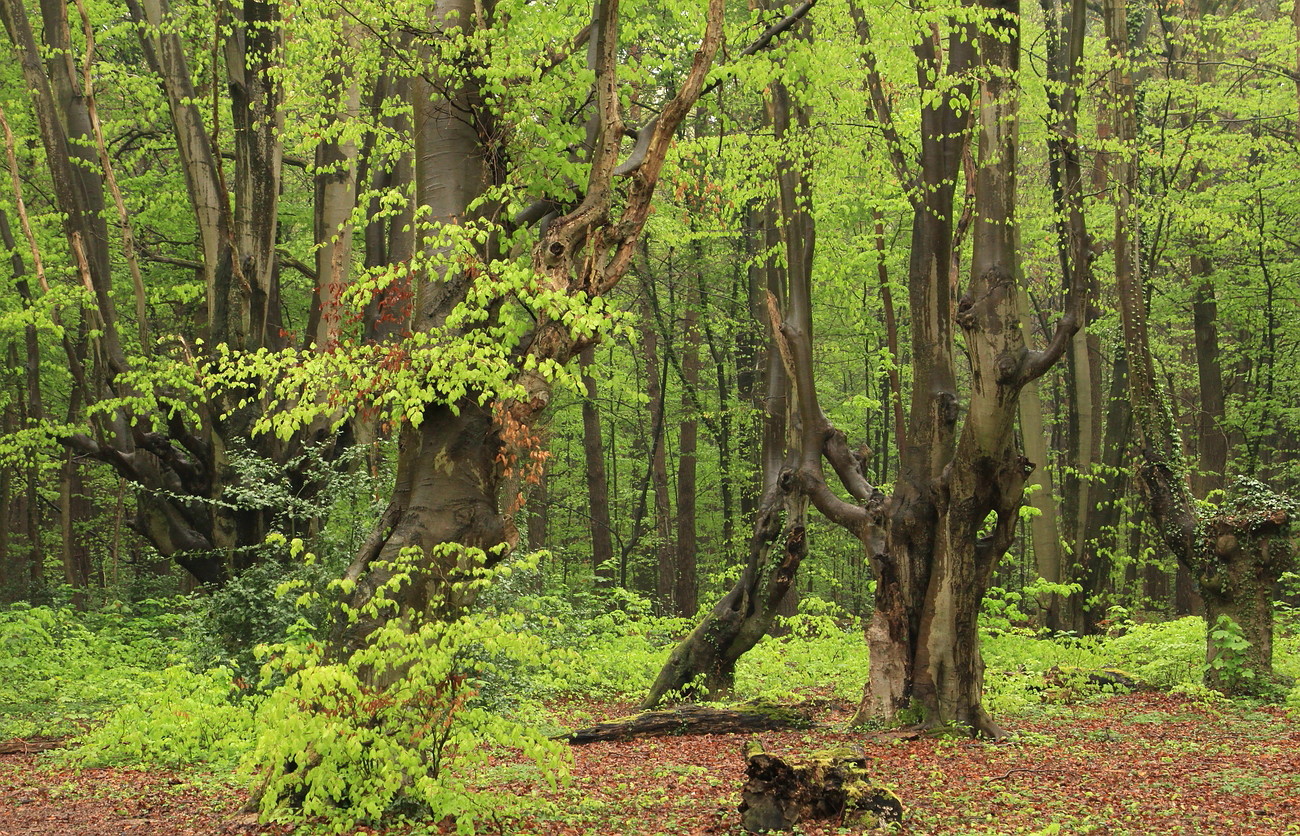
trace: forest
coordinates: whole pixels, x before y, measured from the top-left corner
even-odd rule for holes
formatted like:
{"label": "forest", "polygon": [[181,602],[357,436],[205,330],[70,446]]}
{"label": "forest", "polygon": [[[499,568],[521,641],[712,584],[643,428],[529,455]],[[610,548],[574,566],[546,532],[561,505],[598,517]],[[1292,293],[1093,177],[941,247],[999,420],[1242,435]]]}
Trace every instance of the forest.
{"label": "forest", "polygon": [[1267,0],[427,0],[0,0],[9,57],[0,70],[0,250],[0,765],[0,834],[363,833],[1300,834],[1300,591],[1295,520],[1300,506],[1300,2]]}

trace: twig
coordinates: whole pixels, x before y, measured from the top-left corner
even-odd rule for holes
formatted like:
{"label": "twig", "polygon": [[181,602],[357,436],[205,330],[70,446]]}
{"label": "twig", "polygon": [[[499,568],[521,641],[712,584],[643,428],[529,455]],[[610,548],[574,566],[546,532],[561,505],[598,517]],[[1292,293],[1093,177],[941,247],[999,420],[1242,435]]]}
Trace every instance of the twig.
{"label": "twig", "polygon": [[989,783],[1008,779],[1012,775],[1016,773],[1043,773],[1060,772],[1064,770],[1049,768],[1013,768],[1002,775],[989,778],[985,780],[985,783]]}

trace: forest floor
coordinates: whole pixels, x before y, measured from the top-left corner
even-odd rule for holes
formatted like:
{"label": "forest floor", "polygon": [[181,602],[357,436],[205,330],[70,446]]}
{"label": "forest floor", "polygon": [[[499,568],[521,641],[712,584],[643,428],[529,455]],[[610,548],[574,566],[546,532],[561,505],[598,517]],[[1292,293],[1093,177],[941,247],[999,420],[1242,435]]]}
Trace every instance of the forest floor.
{"label": "forest floor", "polygon": [[[1279,709],[1194,701],[1161,693],[1137,693],[1072,705],[1046,706],[1041,714],[1007,718],[1016,736],[1004,744],[947,739],[877,742],[846,728],[851,706],[831,701],[820,705],[818,729],[760,734],[769,751],[777,754],[860,745],[875,762],[873,777],[896,792],[906,806],[904,822],[889,832],[900,834],[1133,834],[1300,834],[1300,724]],[[744,777],[743,734],[644,739],[573,747],[572,780],[552,791],[529,764],[504,764],[496,785],[546,811],[527,819],[480,823],[480,832],[514,834],[741,834],[736,807]],[[51,768],[38,754],[0,755],[0,836],[182,836],[186,834],[286,834],[285,828],[259,828],[237,813],[244,801],[240,792],[212,779],[177,773],[88,768],[78,773]],[[572,703],[555,707],[559,720],[581,726],[631,712],[628,705]],[[804,834],[850,833],[831,822],[805,826]],[[409,833],[406,829],[366,832]]]}

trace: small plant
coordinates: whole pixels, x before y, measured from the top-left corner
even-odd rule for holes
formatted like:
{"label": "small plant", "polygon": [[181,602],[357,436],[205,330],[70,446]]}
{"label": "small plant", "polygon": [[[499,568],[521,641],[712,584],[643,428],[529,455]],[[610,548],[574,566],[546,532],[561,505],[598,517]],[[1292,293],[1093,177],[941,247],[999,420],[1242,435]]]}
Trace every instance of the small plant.
{"label": "small plant", "polygon": [[1213,652],[1208,664],[1215,673],[1217,679],[1228,693],[1244,693],[1252,690],[1255,684],[1255,673],[1249,666],[1247,657],[1250,649],[1250,644],[1239,624],[1226,614],[1220,614],[1210,631],[1210,644]]}
{"label": "small plant", "polygon": [[1199,685],[1205,677],[1205,620],[1199,617],[1190,616],[1168,622],[1131,625],[1124,634],[1106,640],[1103,646],[1107,658],[1105,662],[1130,672],[1143,681],[1158,687],[1169,688],[1178,685]]}
{"label": "small plant", "polygon": [[38,734],[63,735],[79,732],[98,715],[132,701],[150,682],[150,675],[183,657],[189,646],[179,637],[178,622],[184,619],[177,601],[144,601],[133,611],[124,606],[97,613],[79,613],[69,608],[33,607],[20,603],[0,611],[0,739]]}

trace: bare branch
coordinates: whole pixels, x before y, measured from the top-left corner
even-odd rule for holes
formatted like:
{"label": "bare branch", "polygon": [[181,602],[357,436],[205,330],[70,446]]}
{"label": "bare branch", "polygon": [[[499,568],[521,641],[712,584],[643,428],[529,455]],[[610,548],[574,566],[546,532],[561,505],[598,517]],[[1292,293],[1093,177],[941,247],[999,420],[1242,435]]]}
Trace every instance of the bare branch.
{"label": "bare branch", "polygon": [[[818,0],[805,0],[786,17],[770,26],[754,41],[740,53],[740,57],[752,56],[770,45],[777,36],[787,31],[806,16]],[[640,129],[635,131],[636,141],[633,150],[628,158],[614,173],[618,176],[627,176],[642,165],[646,157],[651,140],[657,129],[662,116],[657,116]],[[709,94],[720,86],[725,79],[719,78],[700,89],[694,98],[697,99]]]}

